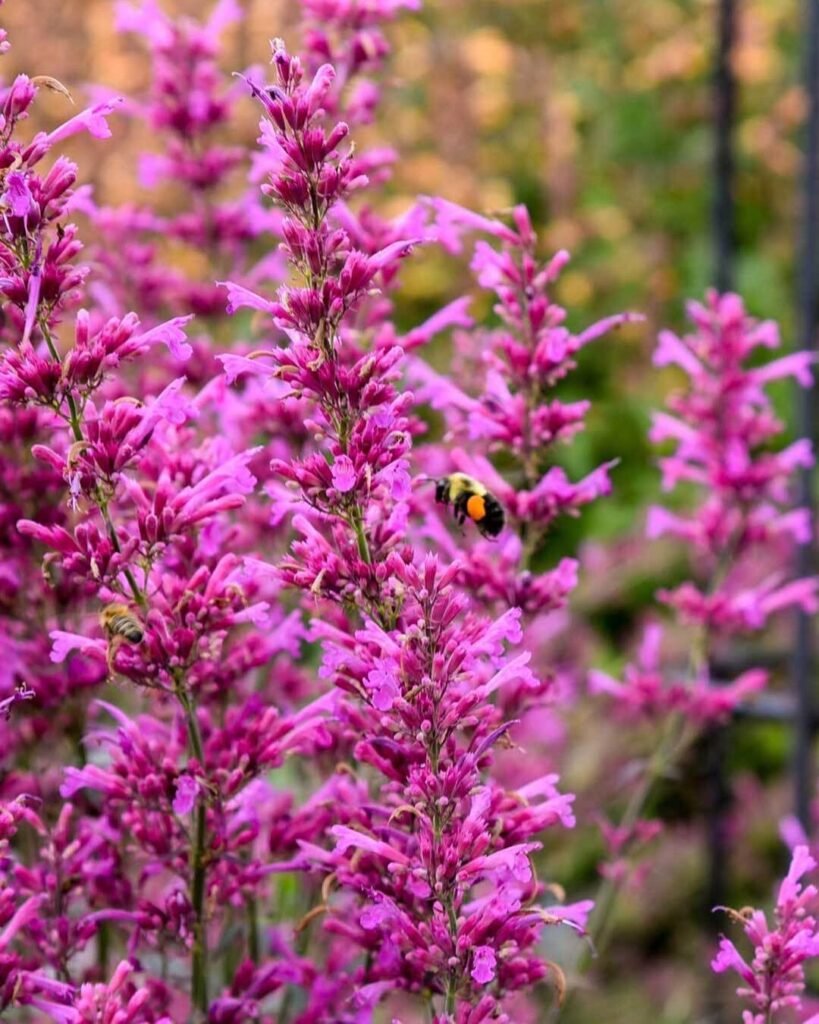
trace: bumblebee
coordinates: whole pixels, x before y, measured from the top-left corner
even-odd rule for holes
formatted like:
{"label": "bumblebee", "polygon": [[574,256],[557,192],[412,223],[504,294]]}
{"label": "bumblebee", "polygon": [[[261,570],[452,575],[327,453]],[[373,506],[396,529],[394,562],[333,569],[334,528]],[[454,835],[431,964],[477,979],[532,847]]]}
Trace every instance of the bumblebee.
{"label": "bumblebee", "polygon": [[100,617],[100,623],[112,643],[117,645],[125,641],[131,644],[139,644],[143,640],[144,630],[141,622],[126,605],[113,603],[106,606],[103,610]]}
{"label": "bumblebee", "polygon": [[435,496],[436,502],[452,506],[454,516],[458,525],[463,525],[467,518],[473,521],[484,537],[497,537],[505,525],[505,517],[502,505],[479,481],[463,473],[454,473],[437,481]]}

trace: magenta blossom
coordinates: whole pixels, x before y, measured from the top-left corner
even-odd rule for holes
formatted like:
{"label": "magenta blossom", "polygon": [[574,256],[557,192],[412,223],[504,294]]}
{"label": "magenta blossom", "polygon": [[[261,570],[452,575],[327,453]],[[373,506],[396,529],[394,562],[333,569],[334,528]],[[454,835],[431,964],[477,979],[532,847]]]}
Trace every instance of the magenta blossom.
{"label": "magenta blossom", "polygon": [[816,915],[817,886],[802,883],[803,876],[815,870],[816,862],[803,845],[794,850],[789,872],[781,884],[774,913],[774,927],[769,926],[765,914],[757,909],[730,914],[742,923],[746,935],[755,949],[751,962],[745,960],[731,941],[723,937],[717,954],[712,962],[712,969],[719,974],[731,969],[740,976],[742,983],[736,993],[752,1007],[743,1013],[743,1024],[764,1024],[773,1019],[771,1015],[787,1008],[801,1009],[801,995],[804,990],[804,962],[819,956],[819,926]]}

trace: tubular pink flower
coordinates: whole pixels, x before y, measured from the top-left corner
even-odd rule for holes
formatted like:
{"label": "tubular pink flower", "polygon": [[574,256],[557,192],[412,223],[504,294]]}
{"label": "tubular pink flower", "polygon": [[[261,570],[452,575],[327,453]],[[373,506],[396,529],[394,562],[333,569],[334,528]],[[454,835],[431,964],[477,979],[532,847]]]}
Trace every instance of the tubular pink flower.
{"label": "tubular pink flower", "polygon": [[247,308],[265,312],[272,313],[274,308],[275,304],[243,286],[229,281],[221,281],[216,284],[228,290],[227,310],[228,314],[234,314],[238,309]]}
{"label": "tubular pink flower", "polygon": [[811,352],[798,352],[770,362],[751,372],[752,378],[759,384],[764,385],[771,381],[793,376],[802,387],[810,387],[813,381],[812,367],[817,359],[816,354]]}
{"label": "tubular pink flower", "polygon": [[34,211],[35,203],[25,175],[19,172],[12,172],[7,175],[4,198],[13,215],[17,217],[26,217],[29,213]]}
{"label": "tubular pink flower", "polygon": [[471,971],[472,978],[479,984],[488,984],[495,978],[496,972],[496,957],[494,952],[490,946],[477,946],[473,952],[473,963]]}
{"label": "tubular pink flower", "polygon": [[24,327],[21,342],[21,347],[28,344],[37,316],[40,300],[42,281],[42,271],[39,261],[33,267],[29,280],[27,300],[24,313]]}
{"label": "tubular pink flower", "polygon": [[661,331],[658,340],[658,346],[655,352],[654,359],[655,366],[662,367],[672,365],[677,365],[687,372],[693,380],[703,373],[703,367],[700,361],[686,345],[675,335],[669,331]]}
{"label": "tubular pink flower", "polygon": [[9,945],[21,928],[36,916],[43,900],[42,896],[31,896],[19,907],[0,933],[0,951],[4,951]]}
{"label": "tubular pink flower", "polygon": [[454,251],[460,251],[462,233],[475,231],[489,234],[503,241],[514,244],[517,240],[517,234],[499,221],[483,216],[457,204],[441,198],[426,199],[434,213],[439,242]]}
{"label": "tubular pink flower", "polygon": [[186,341],[183,327],[193,319],[193,315],[177,317],[159,325],[132,339],[131,345],[146,348],[157,343],[164,344],[178,361],[187,361],[192,356],[192,348]]}
{"label": "tubular pink flower", "polygon": [[124,103],[122,97],[115,97],[93,105],[67,121],[50,133],[44,136],[43,140],[47,148],[51,148],[58,143],[81,131],[87,131],[96,138],[104,139],[111,137],[111,131],[106,119]]}
{"label": "tubular pink flower", "polygon": [[370,852],[384,858],[389,861],[405,865],[409,864],[409,859],[400,851],[383,842],[345,826],[334,826],[330,831],[337,839],[336,850],[342,852],[351,846],[360,849]]}
{"label": "tubular pink flower", "polygon": [[196,780],[191,776],[187,774],[183,774],[178,779],[176,783],[176,794],[172,804],[174,812],[178,815],[184,816],[191,813],[195,806],[199,792],[199,786]]}
{"label": "tubular pink flower", "polygon": [[82,635],[54,629],[50,634],[52,641],[52,647],[50,657],[52,662],[59,663],[63,662],[72,651],[77,651],[98,656],[105,660],[106,652],[106,646],[103,641],[86,637]]}
{"label": "tubular pink flower", "polygon": [[353,464],[348,456],[341,455],[334,461],[331,471],[333,485],[339,492],[344,493],[351,491],[356,484],[356,474]]}
{"label": "tubular pink flower", "polygon": [[523,843],[510,846],[493,854],[476,858],[464,865],[461,870],[463,877],[472,877],[489,878],[499,874],[503,875],[507,874],[519,882],[527,882],[532,876],[531,866],[528,855],[532,851],[541,848],[541,843]]}

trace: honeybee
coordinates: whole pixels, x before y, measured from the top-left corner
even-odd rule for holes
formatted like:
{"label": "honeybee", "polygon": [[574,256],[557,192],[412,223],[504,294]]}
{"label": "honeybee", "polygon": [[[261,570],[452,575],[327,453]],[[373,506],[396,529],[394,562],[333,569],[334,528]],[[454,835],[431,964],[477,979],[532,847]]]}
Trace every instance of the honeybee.
{"label": "honeybee", "polygon": [[111,643],[117,645],[125,641],[131,644],[139,644],[143,640],[144,630],[141,622],[131,610],[124,604],[113,603],[106,606],[103,610],[100,617],[100,623]]}
{"label": "honeybee", "polygon": [[484,537],[498,537],[506,522],[503,507],[496,497],[480,482],[464,473],[456,472],[437,481],[435,496],[436,502],[452,506],[455,519],[459,525],[463,525],[467,517],[473,521]]}

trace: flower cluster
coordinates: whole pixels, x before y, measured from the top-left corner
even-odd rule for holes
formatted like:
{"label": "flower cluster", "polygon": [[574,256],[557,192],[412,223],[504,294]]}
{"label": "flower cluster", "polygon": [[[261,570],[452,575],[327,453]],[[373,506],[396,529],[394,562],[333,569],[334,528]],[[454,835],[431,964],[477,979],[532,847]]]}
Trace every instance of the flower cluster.
{"label": "flower cluster", "polygon": [[[325,651],[322,673],[346,696],[336,708],[344,743],[358,764],[369,764],[386,779],[379,792],[353,809],[347,822],[331,827],[334,848],[303,842],[296,864],[327,876],[322,901],[308,916],[325,911],[324,932],[367,952],[366,960],[339,977],[339,996],[355,990],[373,1004],[395,990],[425,995],[438,1020],[481,1021],[499,1013],[507,993],[528,987],[549,971],[533,950],[543,926],[565,920],[581,930],[589,906],[547,910],[527,856],[540,845],[533,837],[550,825],[572,826],[571,798],[558,792],[554,774],[536,778],[513,794],[485,779],[493,750],[510,727],[490,697],[506,687],[540,689],[523,655],[508,660],[503,644],[520,640],[520,610],[507,611],[494,622],[474,613],[455,585],[462,568],[457,561],[445,568],[432,556],[420,562],[407,535],[414,504],[409,475],[412,436],[419,431],[410,393],[396,390],[406,361],[404,345],[385,329],[365,332],[384,311],[372,306],[362,313],[376,286],[386,286],[418,237],[396,237],[376,252],[360,248],[351,232],[345,199],[366,183],[346,142],[348,126],[327,117],[334,72],[325,64],[306,80],[301,63],[275,42],[272,55],[278,82],[264,90],[251,85],[270,122],[262,131],[278,160],[264,189],[283,210],[284,253],[300,278],[267,300],[234,282],[227,284],[231,309],[247,306],[267,312],[290,343],[268,352],[267,369],[309,408],[309,426],[321,444],[298,459],[274,459],[273,468],[298,495],[300,510],[292,519],[298,535],[278,569],[281,580],[329,609],[310,629]],[[222,359],[230,376],[264,372],[265,361],[228,355]],[[429,331],[447,326],[445,315]]]}
{"label": "flower cluster", "polygon": [[[567,253],[544,259],[526,209],[483,216],[442,198],[420,197],[391,219],[378,193],[398,156],[389,146],[355,147],[377,117],[392,21],[420,7],[420,0],[301,0],[303,57],[273,39],[271,82],[258,66],[237,71],[228,49],[246,12],[240,0],[215,0],[201,20],[174,16],[156,0],[117,0],[116,31],[140,38],[150,58],[148,89],[129,101],[96,89],[94,103],[49,132],[30,130],[43,88],[68,102],[68,90],[56,78],[19,76],[0,91],[0,1017],[72,1024],[372,1024],[377,1020],[466,1024],[542,1019],[545,1002],[560,1003],[591,935],[602,952],[592,899],[567,897],[554,877],[577,820],[598,821],[610,857],[596,914],[604,924],[615,889],[632,878],[632,847],[653,841],[662,825],[643,818],[649,785],[667,764],[656,756],[616,826],[589,792],[567,793],[560,778],[583,780],[568,757],[572,707],[579,704],[588,625],[568,602],[582,575],[577,551],[555,551],[559,526],[611,492],[616,463],[565,451],[584,429],[591,405],[563,388],[604,335],[641,318],[624,313],[570,330],[571,316],[557,301]],[[633,719],[698,727],[722,718],[765,682],[758,670],[716,687],[714,659],[785,607],[815,608],[816,580],[792,580],[778,570],[792,543],[810,536],[808,512],[789,507],[789,476],[812,458],[806,441],[782,448],[766,385],[779,377],[810,383],[810,358],[799,354],[759,366],[755,350],[779,343],[773,326],[750,321],[736,296],[709,295],[686,338],[663,333],[656,363],[683,368],[691,383],[654,422],[653,440],[675,445],[662,464],[666,490],[680,483],[705,495],[693,511],[652,509],[648,532],[682,540],[692,555],[692,581],[658,595],[695,637],[690,671],[669,670],[661,628],[651,623],[623,681],[597,671],[591,683]],[[740,970],[753,1024],[800,1001],[803,961],[815,954],[814,888],[798,882],[815,864],[801,847],[781,892],[773,931],[758,912],[743,921],[757,951],[749,966],[726,939],[714,967]],[[153,149],[133,162],[145,199],[102,207],[60,148],[77,131],[108,139],[122,114],[147,127]],[[416,249],[448,261],[466,249],[489,314],[479,322],[480,297],[458,296],[409,327],[397,294]],[[233,131],[240,103],[262,111],[258,147]],[[582,884],[583,841],[570,847],[571,890]],[[88,217],[88,248],[74,219]],[[438,369],[451,342],[454,366]]]}
{"label": "flower cluster", "polygon": [[[555,774],[535,778],[512,794],[484,777],[493,749],[510,728],[488,698],[508,685],[537,685],[527,666],[528,654],[508,658],[503,645],[520,639],[519,613],[511,611],[494,622],[468,613],[465,601],[452,586],[459,566],[444,570],[429,556],[419,568],[395,559],[388,564],[406,592],[399,622],[390,631],[369,620],[354,635],[319,623],[315,631],[325,642],[325,673],[358,700],[343,707],[354,732],[365,737],[355,745],[355,759],[373,766],[385,779],[379,798],[358,810],[353,826],[334,827],[335,849],[329,852],[302,844],[305,858],[316,868],[330,873],[342,896],[326,909],[346,911],[326,926],[371,953],[374,981],[418,993],[428,986],[441,1000],[441,1020],[489,1019],[504,994],[530,985],[549,971],[533,949],[544,926],[564,921],[581,929],[590,906],[545,907],[528,856],[541,845],[534,837],[552,826],[573,827],[572,797],[558,792]],[[344,890],[356,892],[363,904],[351,921]],[[553,980],[560,982],[560,970],[552,964]]]}
{"label": "flower cluster", "polygon": [[[515,207],[510,224],[480,216],[444,200],[430,200],[436,237],[448,248],[458,251],[464,233],[487,233],[499,248],[482,239],[476,243],[471,267],[480,286],[491,293],[501,327],[474,332],[462,331],[458,338],[461,371],[458,385],[419,359],[413,360],[412,377],[419,398],[444,415],[448,437],[465,444],[444,453],[450,465],[445,468],[439,452],[430,452],[429,471],[463,471],[479,479],[500,500],[517,535],[505,541],[499,558],[488,543],[472,545],[464,557],[463,583],[491,604],[508,602],[520,606],[532,616],[561,608],[577,581],[577,561],[566,558],[551,572],[533,573],[531,564],[552,524],[561,515],[577,516],[584,506],[609,493],[611,463],[600,466],[579,481],[571,481],[560,465],[549,465],[552,449],[582,431],[590,402],[566,402],[549,394],[574,369],[581,349],[614,328],[640,318],[629,314],[611,316],[574,335],[566,326],[566,311],[548,294],[569,258],[563,250],[543,264],[537,260],[537,239],[525,207]],[[464,298],[451,306],[437,328],[474,326]],[[516,466],[511,480],[504,479],[484,455],[471,454],[476,446],[489,453],[501,453]]]}
{"label": "flower cluster", "polygon": [[[238,0],[219,0],[203,24],[188,18],[172,18],[153,0],[119,0],[114,7],[117,31],[142,37],[150,52],[152,77],[147,96],[127,103],[125,112],[145,125],[162,149],[142,154],[137,170],[138,182],[143,188],[156,190],[173,181],[185,198],[168,215],[159,207],[130,204],[120,207],[99,207],[85,191],[74,204],[88,214],[100,235],[100,243],[92,249],[96,275],[90,289],[97,303],[108,313],[134,304],[144,316],[153,318],[182,311],[213,319],[224,314],[223,294],[213,278],[221,266],[250,273],[249,255],[256,240],[275,229],[275,220],[262,208],[256,189],[245,187],[237,197],[224,198],[230,184],[242,181],[240,172],[248,159],[247,147],[223,144],[218,138],[234,117],[239,96],[239,83],[227,84],[219,66],[220,38],[243,16]],[[197,377],[213,370],[207,338],[196,345],[197,362],[191,369]],[[167,263],[163,250],[170,243],[187,254],[187,273]],[[274,255],[254,271],[260,277],[277,272],[281,265]]]}
{"label": "flower cluster", "polygon": [[758,349],[779,347],[779,335],[774,323],[752,321],[737,295],[709,292],[705,304],[689,303],[689,316],[695,331],[682,337],[663,331],[655,355],[655,365],[679,367],[688,377],[688,387],[669,398],[669,411],[655,414],[650,438],[657,444],[672,442],[675,451],[661,459],[663,489],[669,493],[682,483],[694,486],[701,497],[694,509],[683,514],[660,506],[649,509],[647,528],[649,539],[667,535],[686,541],[696,578],[658,593],[657,598],[674,612],[682,625],[695,630],[690,670],[671,679],[660,658],[663,630],[655,623],[647,628],[637,663],[627,667],[623,684],[603,672],[592,673],[591,687],[612,697],[626,713],[659,717],[676,710],[698,722],[724,718],[736,705],[765,685],[767,674],[755,668],[716,688],[713,665],[732,637],[761,630],[775,613],[796,606],[813,613],[817,608],[817,579],[789,579],[781,568],[791,544],[809,539],[812,529],[808,510],[791,507],[791,481],[796,468],[812,464],[811,442],[802,438],[775,452],[770,443],[784,432],[765,387],[772,381],[794,377],[803,387],[811,384],[811,354],[797,353],[756,366],[751,362]]}
{"label": "flower cluster", "polygon": [[[775,924],[770,927],[763,911],[751,909],[728,913],[739,922],[754,948],[753,958],[749,962],[744,959],[732,941],[724,937],[720,941],[719,951],[712,961],[712,969],[719,974],[731,970],[738,974],[742,982],[736,993],[752,1007],[742,1013],[743,1024],[765,1024],[781,1011],[790,1009],[799,1012],[802,1008],[801,995],[805,989],[804,964],[819,955],[819,923],[816,918],[817,888],[812,884],[804,884],[803,877],[816,869],[816,862],[804,845],[794,849],[789,871],[780,886],[774,914]],[[817,1024],[819,1015],[799,1016],[805,1024]]]}
{"label": "flower cluster", "polygon": [[[68,222],[76,169],[61,158],[44,178],[36,167],[53,146],[79,127],[107,135],[104,118],[117,104],[107,100],[27,145],[16,140],[39,85],[19,77],[8,91],[3,141],[3,252],[8,346],[0,356],[0,398],[5,416],[3,478],[13,498],[4,509],[11,535],[0,629],[12,641],[2,677],[3,729],[16,736],[3,755],[28,763],[50,733],[73,745],[63,777],[7,772],[0,798],[34,792],[59,819],[26,817],[43,839],[38,859],[15,854],[3,861],[10,903],[4,942],[20,950],[4,985],[5,1002],[36,1005],[59,1020],[81,1021],[100,1010],[145,1022],[209,1014],[209,933],[225,926],[233,906],[249,907],[244,949],[259,949],[255,910],[270,881],[258,858],[259,820],[274,828],[253,805],[254,784],[292,755],[314,756],[333,742],[323,723],[332,708],[295,666],[304,634],[299,617],[277,600],[279,588],[252,529],[242,530],[232,517],[257,485],[250,465],[261,449],[243,446],[243,431],[226,438],[217,430],[225,388],[193,390],[179,371],[193,353],[184,333],[191,315],[145,325],[134,312],[108,315],[95,306],[73,313],[86,276],[75,226]],[[149,984],[138,992],[129,977],[143,947],[190,965],[190,1003],[175,986]],[[94,689],[115,675],[153,697],[148,712],[134,719],[110,702],[89,702]],[[291,828],[277,834],[274,847],[287,854],[319,815],[311,808],[303,825],[296,810]],[[124,940],[128,955],[108,983],[107,949],[114,934]],[[116,718],[118,730],[87,730],[86,720],[103,709]],[[99,950],[98,972],[85,986],[89,946]],[[258,980],[251,961],[244,986],[251,991]]]}

